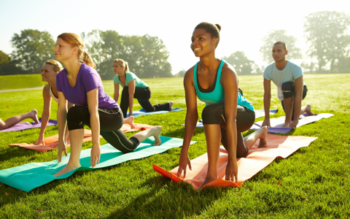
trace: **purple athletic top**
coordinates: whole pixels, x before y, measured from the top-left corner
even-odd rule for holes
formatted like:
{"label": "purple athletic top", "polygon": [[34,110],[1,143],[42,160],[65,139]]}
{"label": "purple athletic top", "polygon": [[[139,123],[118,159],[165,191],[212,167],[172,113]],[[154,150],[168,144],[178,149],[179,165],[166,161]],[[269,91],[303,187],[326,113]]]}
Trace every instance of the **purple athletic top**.
{"label": "purple athletic top", "polygon": [[87,106],[87,92],[88,92],[98,87],[98,107],[103,108],[110,109],[119,107],[117,103],[103,90],[102,82],[100,76],[95,69],[83,63],[82,63],[78,73],[75,87],[71,87],[68,81],[67,76],[67,70],[65,69],[58,73],[56,77],[56,81],[57,91],[62,92],[65,96],[67,100],[71,103],[78,105]]}

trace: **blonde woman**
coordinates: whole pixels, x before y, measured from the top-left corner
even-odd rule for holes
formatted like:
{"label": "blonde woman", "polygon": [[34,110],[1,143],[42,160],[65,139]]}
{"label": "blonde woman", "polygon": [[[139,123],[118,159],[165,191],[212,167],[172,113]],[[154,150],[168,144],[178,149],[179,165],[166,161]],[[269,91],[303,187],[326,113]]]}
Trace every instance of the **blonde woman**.
{"label": "blonde woman", "polygon": [[[57,158],[60,163],[63,151],[67,157],[66,145],[63,140],[64,132],[67,122],[69,132],[71,147],[71,151],[70,158],[67,165],[53,176],[59,176],[80,167],[80,154],[84,132],[84,125],[88,125],[91,129],[92,134],[91,165],[93,168],[99,162],[101,153],[99,139],[100,134],[104,137],[106,141],[119,150],[124,153],[132,152],[137,148],[140,143],[150,136],[154,136],[155,140],[154,146],[161,144],[160,135],[161,127],[157,127],[137,133],[129,139],[124,134],[120,129],[123,123],[123,116],[118,104],[104,91],[100,76],[95,69],[95,65],[88,53],[84,49],[84,43],[79,35],[72,33],[63,33],[57,37],[56,46],[54,50],[57,61],[62,62],[65,67],[56,77],[56,83],[59,103],[57,116],[58,120],[59,136],[59,149]],[[66,102],[68,101],[75,105],[67,111]]]}
{"label": "blonde woman", "polygon": [[152,105],[150,101],[151,93],[150,89],[146,83],[144,82],[133,73],[129,71],[129,67],[127,62],[122,59],[116,59],[113,65],[113,69],[115,73],[114,82],[114,100],[118,102],[119,96],[119,86],[120,84],[123,88],[120,106],[124,116],[126,119],[128,107],[129,109],[129,116],[133,116],[133,101],[135,97],[146,112],[160,111],[165,110],[172,111],[172,102],[164,103],[162,104]]}

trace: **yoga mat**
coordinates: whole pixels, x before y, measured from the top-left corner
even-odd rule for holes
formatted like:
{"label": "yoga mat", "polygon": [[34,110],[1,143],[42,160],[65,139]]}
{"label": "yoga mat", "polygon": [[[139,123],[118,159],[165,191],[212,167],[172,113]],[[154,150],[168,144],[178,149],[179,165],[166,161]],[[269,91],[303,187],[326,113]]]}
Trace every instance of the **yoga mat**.
{"label": "yoga mat", "polygon": [[[36,124],[33,122],[32,123],[26,122],[18,123],[15,125],[7,129],[1,130],[0,131],[1,132],[2,132],[19,131],[34,128],[40,128],[41,126],[41,119],[39,118],[40,123]],[[47,126],[57,125],[57,121],[55,120],[49,120]]]}
{"label": "yoga mat", "polygon": [[[255,110],[255,119],[259,118],[260,117],[264,117],[265,115],[265,114],[264,110]],[[199,128],[204,128],[202,121],[203,120],[201,120],[197,122],[196,127]],[[277,113],[278,109],[271,109],[270,111],[270,115]],[[183,126],[186,124],[182,124]]]}
{"label": "yoga mat", "polygon": [[[270,119],[270,121],[271,127],[268,127],[268,132],[271,133],[287,133],[293,129],[291,128],[283,128],[282,126],[284,125],[285,117],[286,116],[282,116],[282,117]],[[317,114],[309,116],[303,115],[299,118],[299,122],[297,126],[297,128],[307,124],[315,122],[324,118],[329,118],[333,116],[333,114],[323,113],[321,114]],[[254,130],[258,130],[261,126],[263,122],[264,121],[261,121],[256,123],[249,129]]]}
{"label": "yoga mat", "polygon": [[[44,138],[44,141],[45,145],[37,145],[24,143],[20,143],[10,144],[10,146],[16,146],[28,149],[36,150],[42,152],[43,152],[57,148],[58,144],[58,135],[54,135],[46,138]],[[121,129],[124,133],[128,132],[132,132],[140,130],[144,130],[152,128],[153,126],[145,124],[139,124],[135,123],[135,128],[131,129],[130,125],[126,124],[123,125]],[[91,141],[92,139],[91,131],[86,129],[85,128],[84,133],[83,143],[86,142]],[[102,136],[99,137],[102,138]]]}
{"label": "yoga mat", "polygon": [[[15,188],[28,192],[35,188],[42,186],[54,180],[67,178],[73,174],[76,170],[82,171],[103,168],[113,166],[122,163],[126,161],[144,158],[156,154],[162,153],[172,148],[181,147],[183,142],[183,139],[167,137],[168,136],[161,136],[162,145],[158,146],[153,146],[154,138],[151,137],[142,142],[134,152],[124,154],[110,145],[110,144],[101,145],[101,155],[100,162],[93,169],[90,165],[90,159],[91,149],[88,149],[81,151],[80,160],[82,167],[57,177],[52,176],[63,168],[68,162],[70,154],[66,157],[64,156],[59,164],[56,159],[50,162],[36,163],[31,163],[20,166],[2,170],[0,172],[0,182]],[[191,141],[191,145],[195,143],[195,141]]]}
{"label": "yoga mat", "polygon": [[[156,114],[167,113],[172,112],[181,111],[184,109],[178,108],[174,108],[173,111],[161,111],[147,112],[143,109],[142,109],[138,111],[133,111],[133,115],[131,116],[136,117],[144,115],[151,115]],[[129,114],[130,113],[127,113],[127,117]]]}
{"label": "yoga mat", "polygon": [[[277,157],[286,158],[289,156],[301,147],[306,147],[317,138],[313,137],[293,136],[283,136],[268,134],[267,139],[268,145],[263,148],[258,148],[258,140],[249,151],[248,155],[244,158],[240,158],[237,160],[238,164],[238,182],[237,184],[231,181],[225,181],[225,172],[228,159],[228,154],[222,145],[220,148],[220,153],[218,169],[218,179],[206,184],[203,188],[208,186],[215,187],[219,186],[226,187],[230,186],[233,187],[240,187],[243,183],[245,181],[251,178],[256,174],[267,166]],[[192,187],[197,190],[206,177],[208,165],[208,157],[206,153],[192,160],[191,161],[192,171],[187,167],[185,179],[184,177],[177,177],[178,166],[171,171],[167,171],[158,166],[153,164],[155,171],[166,177],[171,179],[176,182],[184,182],[192,184]]]}

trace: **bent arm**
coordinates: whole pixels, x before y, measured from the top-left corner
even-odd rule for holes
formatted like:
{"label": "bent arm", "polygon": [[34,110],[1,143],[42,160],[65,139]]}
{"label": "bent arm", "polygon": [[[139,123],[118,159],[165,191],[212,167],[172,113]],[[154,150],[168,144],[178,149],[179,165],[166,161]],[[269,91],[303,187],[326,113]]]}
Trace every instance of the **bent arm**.
{"label": "bent arm", "polygon": [[100,124],[98,110],[98,88],[96,88],[88,92],[87,93],[87,98],[88,108],[90,115],[90,121],[92,136],[92,147],[99,147],[100,126]]}
{"label": "bent arm", "polygon": [[303,91],[303,76],[301,76],[295,80],[295,92],[294,109],[294,120],[299,118],[301,111],[301,106]]}
{"label": "bent arm", "polygon": [[263,81],[264,89],[264,107],[265,115],[265,119],[270,119],[270,109],[271,93],[271,81],[264,78],[264,83]]}
{"label": "bent arm", "polygon": [[119,84],[118,83],[114,83],[114,99],[118,104],[119,94]]}
{"label": "bent arm", "polygon": [[133,112],[133,103],[134,99],[135,87],[135,80],[131,80],[128,84],[129,100],[129,116],[132,116]]}

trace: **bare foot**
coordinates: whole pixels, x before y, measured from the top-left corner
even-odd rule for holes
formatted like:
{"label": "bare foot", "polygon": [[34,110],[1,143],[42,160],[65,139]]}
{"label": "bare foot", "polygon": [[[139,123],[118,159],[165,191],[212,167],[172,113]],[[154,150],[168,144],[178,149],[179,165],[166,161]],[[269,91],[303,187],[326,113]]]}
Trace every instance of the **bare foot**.
{"label": "bare foot", "polygon": [[65,167],[58,172],[59,173],[54,174],[55,177],[57,177],[64,174],[76,169],[80,167],[81,167],[80,163],[77,165],[72,165],[68,163]]}
{"label": "bare foot", "polygon": [[37,118],[37,113],[38,113],[36,109],[32,109],[34,110],[30,111],[30,118],[32,118],[36,124],[39,123],[38,116]]}
{"label": "bare foot", "polygon": [[267,135],[267,130],[268,132],[267,126],[263,126],[259,131],[261,131],[260,140],[258,147],[259,148],[265,147],[267,144],[267,139],[266,141]]}
{"label": "bare foot", "polygon": [[134,117],[133,116],[129,116],[131,117],[125,118],[123,122],[129,125],[130,125],[130,126],[133,130],[135,127],[134,121]]}
{"label": "bare foot", "polygon": [[199,186],[198,191],[200,191],[204,185],[205,185],[217,179],[218,178],[205,178],[205,179],[201,185]]}
{"label": "bare foot", "polygon": [[305,107],[305,112],[306,112],[308,116],[314,115],[311,111],[311,107],[308,103]]}
{"label": "bare foot", "polygon": [[284,128],[289,128],[291,123],[292,122],[285,122],[283,126],[281,127]]}
{"label": "bare foot", "polygon": [[170,112],[173,111],[172,105],[173,107],[173,102],[171,100],[169,103],[169,110]]}
{"label": "bare foot", "polygon": [[160,135],[162,128],[161,126],[157,126],[157,127],[152,128],[154,139],[155,137],[155,141],[153,145],[154,146],[159,146],[161,144]]}

